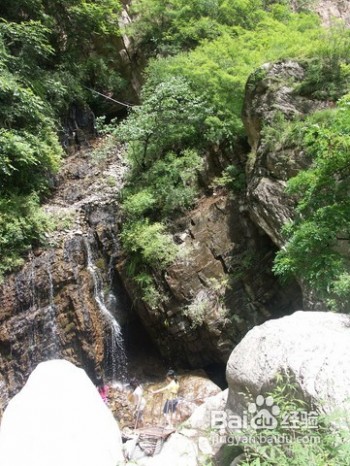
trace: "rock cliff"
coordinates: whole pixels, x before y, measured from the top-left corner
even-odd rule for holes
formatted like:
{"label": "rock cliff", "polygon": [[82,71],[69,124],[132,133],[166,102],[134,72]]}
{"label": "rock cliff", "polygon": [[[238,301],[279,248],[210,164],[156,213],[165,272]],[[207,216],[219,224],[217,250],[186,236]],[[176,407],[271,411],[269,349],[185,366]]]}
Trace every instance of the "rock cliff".
{"label": "rock cliff", "polygon": [[[126,168],[119,149],[114,143],[81,151],[68,158],[58,178],[55,194],[44,208],[58,220],[55,231],[47,235],[47,247],[31,251],[26,264],[21,271],[8,277],[0,288],[0,341],[1,349],[0,370],[3,375],[2,392],[16,393],[38,362],[54,357],[62,357],[84,367],[93,379],[100,375],[121,379],[125,370],[120,326],[127,320],[126,289],[144,327],[163,356],[172,364],[190,367],[205,367],[214,364],[225,364],[233,348],[252,327],[272,318],[288,314],[302,307],[303,293],[296,281],[282,285],[271,271],[274,255],[282,243],[280,227],[293,216],[294,200],[285,196],[284,189],[287,179],[309,163],[302,152],[294,147],[273,150],[260,138],[264,125],[271,124],[278,113],[288,118],[314,111],[327,105],[298,93],[298,84],[304,79],[305,69],[297,62],[266,64],[252,75],[247,84],[243,116],[251,149],[250,154],[237,150],[225,164],[239,162],[245,166],[246,183],[237,193],[222,187],[201,198],[193,211],[172,223],[173,236],[181,251],[178,260],[163,273],[153,271],[159,293],[166,299],[155,309],[142,302],[128,275],[118,242],[119,216],[117,198]],[[207,180],[216,176],[208,169]],[[218,165],[209,159],[208,167]]]}
{"label": "rock cliff", "polygon": [[250,215],[254,223],[258,225],[271,239],[278,247],[282,247],[281,227],[293,218],[294,200],[285,194],[286,181],[300,170],[306,168],[310,163],[303,151],[292,143],[281,145],[274,141],[273,148],[261,137],[264,126],[273,126],[275,118],[281,117],[290,120],[298,116],[306,115],[326,107],[327,103],[301,94],[299,86],[305,78],[306,72],[305,68],[297,62],[288,61],[274,64],[265,64],[252,74],[247,83],[245,102],[243,110],[243,119],[251,148],[246,165],[247,185],[247,196]]}
{"label": "rock cliff", "polygon": [[40,361],[62,357],[85,369],[94,381],[99,374],[112,378],[122,377],[125,370],[120,326],[117,321],[123,323],[124,295],[119,289],[120,285],[113,266],[118,249],[117,238],[117,207],[115,199],[125,169],[117,147],[112,150],[107,160],[98,159],[99,149],[88,149],[68,158],[58,178],[55,195],[45,207],[56,225],[55,230],[47,235],[45,248],[32,250],[22,270],[7,277],[0,288],[0,371],[3,377],[2,393],[6,400],[6,393],[13,394],[23,385],[27,377]]}
{"label": "rock cliff", "polygon": [[[225,364],[233,348],[251,328],[271,318],[289,314],[309,302],[306,289],[295,282],[281,284],[271,271],[274,255],[283,243],[280,231],[283,224],[293,217],[294,200],[285,194],[286,181],[310,163],[303,152],[293,145],[272,148],[260,137],[265,125],[272,125],[275,118],[281,115],[288,119],[326,107],[329,103],[311,98],[300,91],[300,85],[305,78],[305,65],[288,61],[261,66],[247,81],[243,118],[250,147],[242,155],[242,145],[218,167],[217,160],[208,160],[208,170],[202,181],[206,185],[195,209],[171,224],[174,240],[182,251],[176,262],[163,273],[153,272],[160,294],[165,297],[163,304],[154,309],[141,300],[127,273],[118,243],[119,217],[117,197],[126,168],[117,146],[91,148],[68,157],[57,181],[54,195],[44,208],[58,220],[55,231],[46,236],[47,247],[30,251],[24,268],[6,278],[0,289],[0,392],[3,400],[17,391],[38,362],[60,356],[84,367],[93,379],[100,375],[122,379],[125,368],[120,328],[127,318],[126,310],[127,293],[148,334],[167,361],[183,366],[204,367],[213,364]],[[219,170],[237,162],[244,166],[245,182],[240,191],[234,193],[223,187],[213,191],[209,185]],[[317,10],[327,22],[330,16],[348,15],[348,2],[318,2]],[[136,77],[132,76],[128,51],[132,52],[132,44],[122,44],[124,37],[119,45],[135,89],[139,89]],[[129,21],[127,14],[128,2],[125,2],[124,22]],[[73,127],[82,125],[73,114]],[[83,137],[78,145],[87,143]]]}
{"label": "rock cliff", "polygon": [[[301,304],[301,295],[298,285],[294,282],[282,288],[271,271],[275,247],[267,235],[250,220],[244,199],[232,197],[226,191],[214,196],[203,198],[198,204],[196,209],[183,220],[182,230],[177,231],[175,238],[180,244],[181,258],[168,268],[163,276],[157,276],[157,282],[160,292],[168,298],[158,309],[153,309],[140,301],[136,301],[136,308],[145,327],[164,356],[179,364],[200,367],[215,363],[225,363],[231,350],[249,329],[271,317],[288,313]],[[129,293],[135,297],[135,292],[122,268]]]}

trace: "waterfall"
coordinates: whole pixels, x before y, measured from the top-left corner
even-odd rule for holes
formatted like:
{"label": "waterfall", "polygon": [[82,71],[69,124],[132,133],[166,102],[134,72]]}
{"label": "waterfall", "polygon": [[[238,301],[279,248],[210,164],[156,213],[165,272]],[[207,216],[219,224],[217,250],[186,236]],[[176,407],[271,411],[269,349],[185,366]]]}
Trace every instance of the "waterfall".
{"label": "waterfall", "polygon": [[[36,319],[32,318],[28,320],[28,338],[29,342],[28,351],[28,366],[29,372],[30,374],[36,365],[37,361],[37,332]],[[31,253],[29,257],[30,261],[30,282],[31,298],[31,302],[30,309],[33,310],[36,308],[37,303],[36,292],[36,287],[35,285],[36,277],[34,259],[34,257]]]}
{"label": "waterfall", "polygon": [[48,262],[47,267],[47,273],[49,281],[49,305],[47,311],[47,320],[51,337],[50,339],[52,344],[51,349],[51,356],[55,358],[60,358],[60,349],[59,334],[58,330],[57,323],[56,307],[54,303],[54,288],[51,267],[51,262]]}
{"label": "waterfall", "polygon": [[106,347],[105,361],[111,360],[111,365],[112,381],[121,380],[126,380],[127,361],[121,327],[106,305],[102,288],[102,280],[98,268],[94,262],[93,255],[90,243],[88,239],[84,236],[84,243],[87,255],[87,268],[92,278],[94,286],[94,298],[102,315],[109,327],[110,334],[105,343]]}

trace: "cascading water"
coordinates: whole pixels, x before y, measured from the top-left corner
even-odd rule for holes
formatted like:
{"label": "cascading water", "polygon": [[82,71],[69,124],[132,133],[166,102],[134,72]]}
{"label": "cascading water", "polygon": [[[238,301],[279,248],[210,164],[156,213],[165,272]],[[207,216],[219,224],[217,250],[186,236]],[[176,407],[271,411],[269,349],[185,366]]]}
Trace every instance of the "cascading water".
{"label": "cascading water", "polygon": [[102,288],[102,281],[97,267],[94,262],[92,249],[88,238],[84,237],[84,243],[87,255],[87,268],[92,278],[94,286],[94,298],[104,319],[108,325],[110,333],[110,337],[106,341],[106,354],[105,361],[111,361],[111,368],[107,367],[105,372],[111,374],[112,381],[122,380],[122,381],[126,380],[127,368],[127,361],[121,327],[106,305]]}
{"label": "cascading water", "polygon": [[51,357],[58,358],[60,357],[60,345],[58,335],[59,335],[57,325],[56,307],[54,303],[54,288],[51,267],[51,262],[48,262],[47,267],[47,273],[49,281],[49,305],[47,311],[47,320],[51,336],[50,341],[51,339]]}
{"label": "cascading water", "polygon": [[[38,343],[37,332],[38,334],[36,323],[36,319],[30,319],[28,322],[28,337],[29,341],[28,354],[28,362],[29,372],[32,372],[36,364],[37,356],[36,352]],[[30,309],[34,309],[36,306],[37,297],[36,299],[36,289],[35,284],[36,278],[34,262],[32,255],[29,255],[31,263],[30,267],[31,299],[31,304]]]}

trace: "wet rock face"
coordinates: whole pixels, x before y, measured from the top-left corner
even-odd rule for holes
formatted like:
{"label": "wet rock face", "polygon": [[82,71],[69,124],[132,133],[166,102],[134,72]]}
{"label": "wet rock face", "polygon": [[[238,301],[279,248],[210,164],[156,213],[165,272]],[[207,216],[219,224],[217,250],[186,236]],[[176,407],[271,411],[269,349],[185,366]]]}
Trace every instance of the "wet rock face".
{"label": "wet rock face", "polygon": [[[225,192],[220,195],[204,198],[197,207],[183,222],[188,227],[174,234],[176,241],[180,242],[180,258],[166,270],[165,275],[156,277],[162,293],[168,298],[158,309],[153,309],[139,301],[136,306],[145,327],[165,357],[178,364],[194,367],[202,367],[212,363],[226,362],[231,350],[249,329],[273,316],[291,312],[301,304],[299,287],[293,283],[283,289],[272,274],[271,269],[275,248],[269,238],[251,222],[243,199],[231,199]],[[129,283],[129,293],[133,296],[137,296],[135,291]]]}
{"label": "wet rock face", "polygon": [[117,350],[115,340],[118,328],[114,322],[114,317],[122,322],[125,317],[123,294],[118,292],[118,280],[114,267],[119,248],[116,238],[118,233],[117,220],[118,208],[115,200],[117,191],[120,187],[122,174],[125,169],[120,157],[119,150],[115,148],[108,160],[100,160],[97,165],[89,151],[68,158],[60,175],[56,194],[45,208],[52,216],[57,225],[57,230],[47,235],[47,248],[32,251],[24,267],[18,273],[10,275],[0,287],[0,371],[2,375],[0,397],[6,404],[6,397],[15,393],[22,387],[31,371],[42,361],[57,358],[64,358],[85,369],[94,381],[98,375],[122,377],[122,359],[116,360],[112,350]]}

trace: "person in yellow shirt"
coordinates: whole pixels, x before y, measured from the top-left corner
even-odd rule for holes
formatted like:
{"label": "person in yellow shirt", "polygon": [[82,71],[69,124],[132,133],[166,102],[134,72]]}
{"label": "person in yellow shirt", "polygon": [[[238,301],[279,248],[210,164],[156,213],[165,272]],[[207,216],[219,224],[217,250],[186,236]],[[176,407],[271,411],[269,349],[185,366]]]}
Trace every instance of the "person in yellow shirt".
{"label": "person in yellow shirt", "polygon": [[166,400],[163,409],[163,413],[165,417],[167,425],[173,428],[173,423],[176,417],[176,410],[179,400],[177,397],[179,389],[179,383],[176,375],[173,370],[169,370],[167,374],[167,380],[168,384],[164,387],[155,391],[152,391],[153,394],[164,392],[166,395]]}

